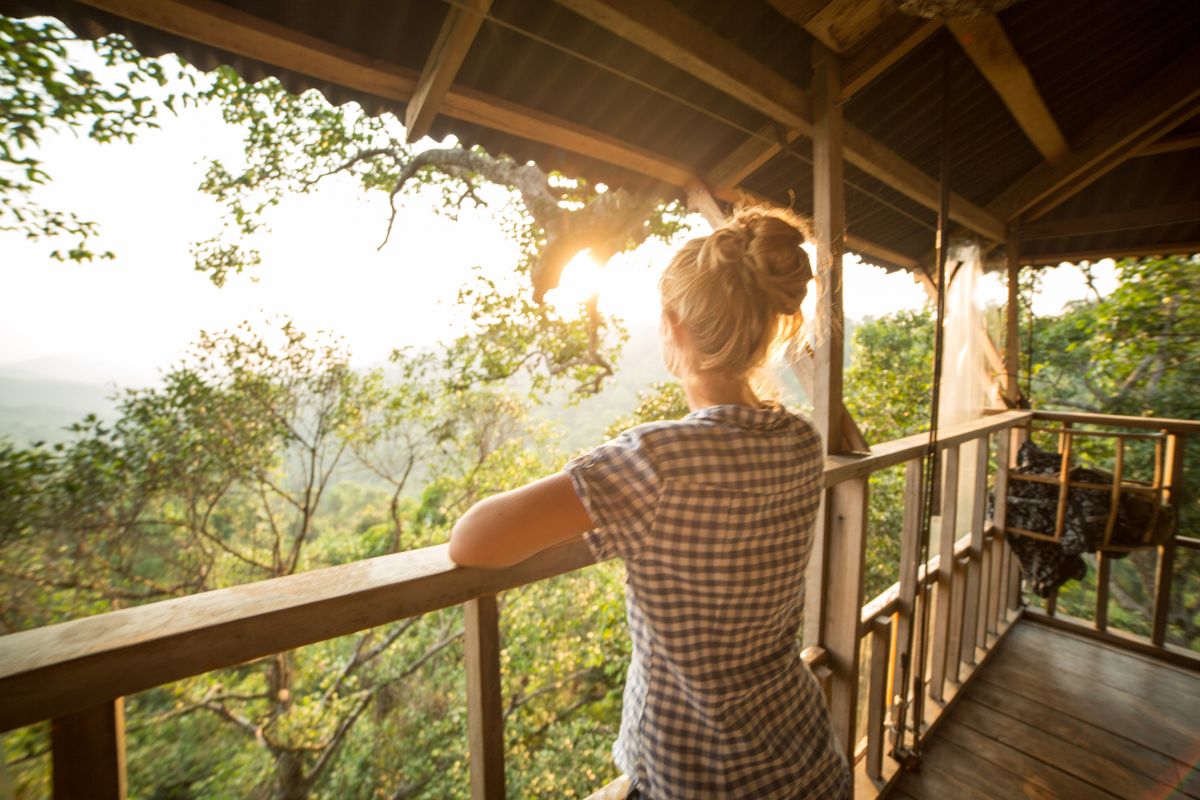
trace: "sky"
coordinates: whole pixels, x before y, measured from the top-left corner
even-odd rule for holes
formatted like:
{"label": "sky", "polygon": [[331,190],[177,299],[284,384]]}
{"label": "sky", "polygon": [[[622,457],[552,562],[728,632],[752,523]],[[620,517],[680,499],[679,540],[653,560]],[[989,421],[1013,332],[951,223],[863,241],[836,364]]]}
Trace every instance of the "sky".
{"label": "sky", "polygon": [[[436,197],[405,197],[390,243],[380,250],[388,209],[382,192],[368,198],[348,180],[329,180],[314,195],[293,197],[269,213],[270,232],[258,241],[264,263],[218,288],[193,269],[189,246],[220,231],[221,208],[197,189],[211,157],[235,162],[241,150],[239,130],[222,122],[216,108],[193,108],[161,120],[161,129],[144,132],[131,144],[96,144],[68,133],[45,138],[39,153],[54,180],[37,195],[46,206],[71,210],[101,225],[92,249],[115,251],[116,260],[66,265],[49,259],[49,251],[72,242],[31,243],[11,233],[0,233],[0,368],[53,358],[92,364],[88,379],[147,379],[180,358],[201,329],[221,330],[246,319],[262,321],[286,314],[304,330],[328,330],[344,337],[356,363],[376,363],[399,345],[427,346],[450,337],[464,315],[454,298],[475,267],[496,278],[510,274],[518,253],[488,210],[466,211],[455,221],[433,212]],[[568,269],[558,301],[570,305],[587,292],[588,277],[600,288],[601,309],[621,316],[631,326],[658,324],[657,276],[677,245],[651,241],[631,253],[619,255],[601,270],[582,262]],[[844,267],[845,316],[857,319],[923,306],[925,293],[906,273],[890,274],[850,257]],[[1044,292],[1034,301],[1037,314],[1057,313],[1065,299],[1083,296],[1082,281],[1072,269],[1048,270]],[[997,278],[985,292],[1002,302],[1003,286]],[[709,227],[697,216],[692,235],[706,233]]]}

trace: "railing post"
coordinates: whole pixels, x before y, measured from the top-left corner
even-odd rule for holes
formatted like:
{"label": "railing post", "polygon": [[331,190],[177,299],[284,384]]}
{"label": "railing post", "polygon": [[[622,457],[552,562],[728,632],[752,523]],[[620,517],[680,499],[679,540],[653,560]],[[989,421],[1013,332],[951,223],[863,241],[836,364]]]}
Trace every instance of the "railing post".
{"label": "railing post", "polygon": [[871,621],[871,654],[868,679],[868,696],[866,768],[867,777],[878,783],[882,778],[882,763],[884,739],[884,715],[887,704],[887,684],[891,637],[891,617],[881,616]]}
{"label": "railing post", "polygon": [[967,566],[970,557],[965,555],[962,559],[954,558],[954,574],[952,580],[950,632],[947,647],[946,679],[958,684],[961,670],[964,631],[964,609],[965,605]]}
{"label": "railing post", "polygon": [[1095,627],[1101,631],[1107,630],[1108,624],[1107,617],[1108,613],[1109,587],[1111,568],[1111,561],[1103,550],[1098,550],[1095,555],[1096,565],[1096,594],[1095,617]]}
{"label": "railing post", "polygon": [[75,713],[55,718],[51,722],[53,793],[54,800],[124,800],[127,791],[124,734],[124,710],[123,697],[110,702],[84,709]]}
{"label": "railing post", "polygon": [[993,565],[992,586],[990,595],[991,609],[989,616],[990,632],[998,636],[1000,623],[1005,617],[1005,612],[1010,554],[1005,535],[1007,524],[1007,496],[1011,433],[1008,429],[996,433],[996,452],[997,468],[993,492],[993,523],[996,528],[993,545]]}
{"label": "railing post", "polygon": [[505,796],[504,751],[504,734],[500,674],[500,643],[497,599],[495,595],[485,595],[464,604],[465,628],[464,648],[467,684],[470,793],[472,800],[502,800]]}
{"label": "railing post", "polygon": [[931,672],[930,677],[930,694],[935,701],[943,702],[947,660],[947,648],[950,638],[952,599],[952,587],[954,572],[954,547],[957,524],[957,510],[959,467],[959,446],[952,446],[943,451],[943,488],[939,537],[939,564],[936,591],[936,617],[934,622]]}
{"label": "railing post", "polygon": [[[921,499],[924,465],[921,459],[911,459],[906,464],[900,551],[896,662],[896,674],[903,683],[892,688],[894,699],[901,703],[906,702],[913,677],[916,671],[916,657],[910,657],[910,632],[916,622],[915,603],[921,528]],[[911,653],[919,653],[914,637],[911,647]],[[920,722],[909,716],[909,720],[917,730]]]}
{"label": "railing post", "polygon": [[861,477],[845,480],[827,491],[827,522],[830,535],[827,540],[826,556],[829,580],[824,610],[824,645],[832,672],[829,703],[833,729],[848,756],[852,757],[857,740],[855,736],[864,558],[867,526],[868,478]]}
{"label": "railing post", "polygon": [[[1170,606],[1170,593],[1173,573],[1175,550],[1174,531],[1172,531],[1172,538],[1163,545],[1158,547],[1158,559],[1155,578],[1155,598],[1151,634],[1151,640],[1154,645],[1160,647],[1164,644]],[[1167,440],[1165,472],[1163,484],[1167,489],[1167,497],[1174,501],[1174,495],[1180,491],[1182,480],[1183,438],[1177,435],[1170,435]]]}
{"label": "railing post", "polygon": [[986,515],[987,470],[988,464],[988,440],[986,436],[975,440],[976,454],[973,503],[964,602],[964,618],[961,655],[962,661],[969,665],[975,665],[975,651],[977,644],[977,626],[980,613],[980,601],[982,594],[982,573],[981,569],[984,519]]}

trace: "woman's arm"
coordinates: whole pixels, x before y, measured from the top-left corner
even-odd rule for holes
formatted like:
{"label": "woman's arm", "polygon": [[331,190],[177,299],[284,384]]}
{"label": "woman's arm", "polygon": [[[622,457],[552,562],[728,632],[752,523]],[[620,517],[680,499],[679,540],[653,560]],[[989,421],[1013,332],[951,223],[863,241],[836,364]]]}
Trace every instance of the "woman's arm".
{"label": "woman's arm", "polygon": [[459,566],[503,567],[515,564],[544,549],[579,535],[595,526],[575,491],[570,478],[561,472],[522,487],[490,497],[476,504],[461,517],[452,530],[450,542],[450,557]]}

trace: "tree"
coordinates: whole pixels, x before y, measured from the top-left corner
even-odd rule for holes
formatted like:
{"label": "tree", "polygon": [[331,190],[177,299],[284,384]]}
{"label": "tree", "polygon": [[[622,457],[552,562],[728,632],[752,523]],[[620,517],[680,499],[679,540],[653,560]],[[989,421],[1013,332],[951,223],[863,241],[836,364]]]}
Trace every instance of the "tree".
{"label": "tree", "polygon": [[[98,226],[70,211],[47,208],[37,201],[35,188],[52,180],[36,150],[47,134],[69,131],[83,134],[95,142],[132,141],[139,132],[154,127],[161,109],[192,101],[192,72],[168,67],[169,62],[142,57],[122,36],[111,35],[92,40],[80,40],[54,19],[22,20],[0,16],[0,232],[13,233],[34,241],[67,237],[77,240],[70,248],[53,250],[52,258],[79,262],[114,256],[111,252],[93,252],[89,242],[98,232]],[[172,90],[152,95],[171,81]]]}
{"label": "tree", "polygon": [[453,216],[466,204],[498,206],[498,221],[521,246],[522,256],[514,266],[519,288],[515,292],[481,276],[461,293],[459,302],[472,308],[471,327],[447,349],[447,372],[468,380],[502,380],[526,371],[538,391],[555,378],[569,378],[581,393],[595,392],[611,371],[623,333],[601,315],[593,297],[579,319],[571,319],[543,302],[545,293],[557,285],[564,267],[578,253],[587,249],[599,263],[652,237],[668,239],[685,226],[680,204],[546,172],[533,163],[518,164],[513,159],[455,145],[433,148],[410,146],[398,121],[389,114],[371,118],[355,106],[331,107],[316,91],[292,96],[274,78],[250,85],[228,67],[215,71],[212,86],[201,99],[221,104],[225,120],[246,130],[244,163],[234,166],[213,161],[201,189],[223,204],[227,212],[224,232],[194,247],[196,266],[219,284],[259,262],[252,238],[267,226],[267,212],[288,195],[309,193],[333,175],[349,176],[366,192],[386,192],[393,211],[380,247],[393,238],[396,204],[403,196],[416,196]]}

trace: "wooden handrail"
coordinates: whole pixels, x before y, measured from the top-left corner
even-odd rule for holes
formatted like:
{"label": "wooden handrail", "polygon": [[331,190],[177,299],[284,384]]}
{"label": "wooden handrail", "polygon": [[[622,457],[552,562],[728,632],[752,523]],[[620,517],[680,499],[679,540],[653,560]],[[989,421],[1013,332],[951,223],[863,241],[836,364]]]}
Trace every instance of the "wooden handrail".
{"label": "wooden handrail", "polygon": [[[825,469],[825,486],[829,488],[852,478],[862,476],[921,457],[925,454],[929,438],[928,433],[921,433],[872,447],[869,456],[840,455],[827,458]],[[1034,412],[1025,410],[1010,410],[987,416],[982,419],[945,427],[939,430],[938,441],[939,450],[964,443],[998,431],[1027,423],[1033,416]]]}
{"label": "wooden handrail", "polygon": [[[1200,421],[1170,418],[1146,417],[1037,409],[1030,412],[1035,420],[1066,422],[1086,425],[1090,424],[1171,432],[1182,434],[1200,434]],[[1002,409],[984,409],[985,417],[998,418],[1012,412]]]}

